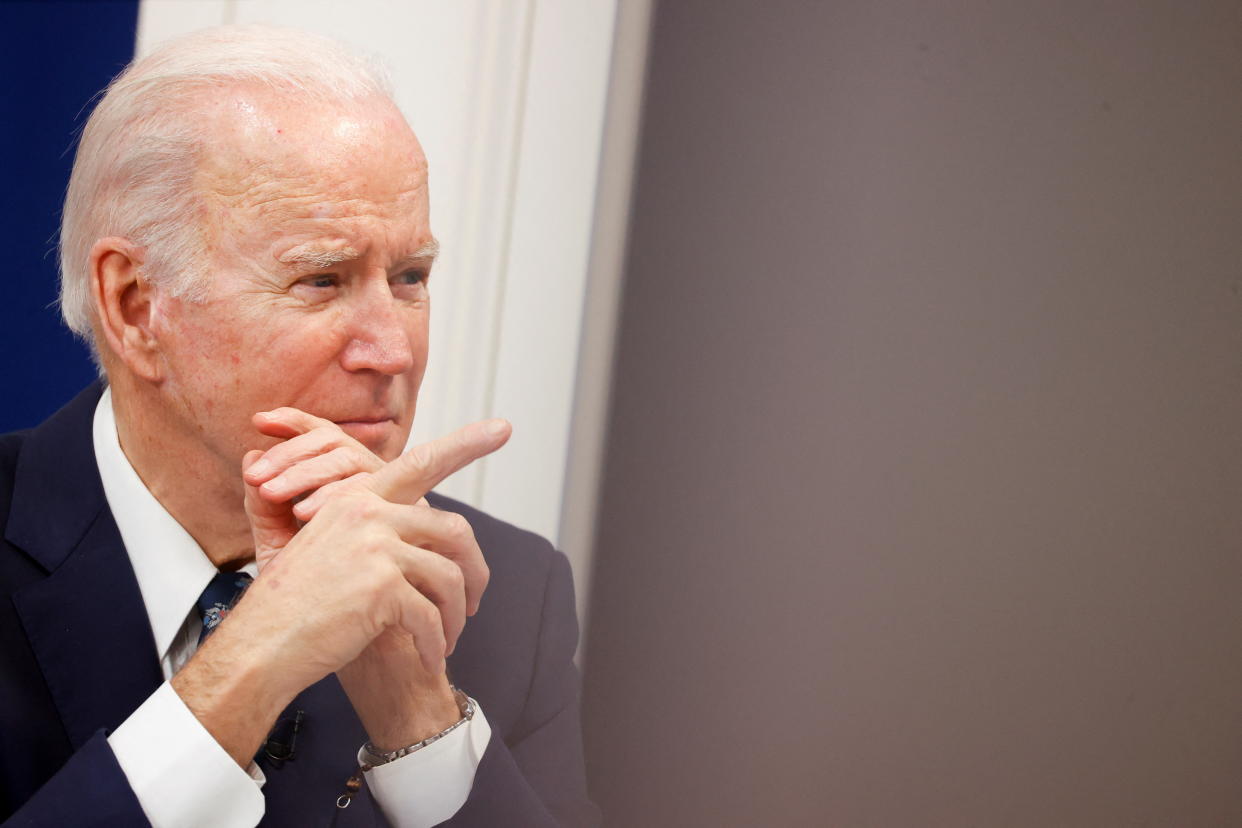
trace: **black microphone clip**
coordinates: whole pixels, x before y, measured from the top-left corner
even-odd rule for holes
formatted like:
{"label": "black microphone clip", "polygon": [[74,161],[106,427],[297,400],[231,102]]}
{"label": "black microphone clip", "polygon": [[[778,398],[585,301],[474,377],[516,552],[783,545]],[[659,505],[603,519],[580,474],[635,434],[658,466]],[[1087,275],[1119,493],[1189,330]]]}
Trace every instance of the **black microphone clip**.
{"label": "black microphone clip", "polygon": [[297,737],[302,727],[304,720],[304,711],[297,709],[292,718],[285,716],[280,718],[270,733],[263,747],[263,752],[271,761],[275,769],[280,769],[286,761],[291,761],[295,758]]}

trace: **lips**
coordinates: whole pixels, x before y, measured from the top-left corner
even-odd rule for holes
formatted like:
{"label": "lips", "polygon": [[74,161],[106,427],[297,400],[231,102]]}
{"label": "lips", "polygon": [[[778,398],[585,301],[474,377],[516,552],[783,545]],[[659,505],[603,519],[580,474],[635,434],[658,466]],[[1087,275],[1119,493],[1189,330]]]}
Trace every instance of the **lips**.
{"label": "lips", "polygon": [[335,420],[336,424],[347,434],[374,452],[380,453],[396,433],[398,428],[395,418],[389,417],[376,418],[371,417],[346,420]]}
{"label": "lips", "polygon": [[387,422],[394,422],[399,420],[399,413],[393,411],[390,407],[381,408],[359,409],[342,411],[338,410],[330,414],[321,413],[318,415],[339,425],[354,424],[373,424]]}
{"label": "lips", "polygon": [[380,415],[382,416],[358,417],[353,417],[338,419],[333,419],[333,422],[341,426],[359,424],[372,424],[388,422],[396,422],[396,417],[389,415]]}

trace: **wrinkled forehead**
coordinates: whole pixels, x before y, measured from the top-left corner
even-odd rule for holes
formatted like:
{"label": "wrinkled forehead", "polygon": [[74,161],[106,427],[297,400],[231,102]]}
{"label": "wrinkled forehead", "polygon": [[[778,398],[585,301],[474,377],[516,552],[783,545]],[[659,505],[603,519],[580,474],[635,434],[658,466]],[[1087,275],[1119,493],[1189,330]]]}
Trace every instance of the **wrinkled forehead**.
{"label": "wrinkled forehead", "polygon": [[377,97],[354,101],[325,102],[272,89],[238,86],[223,91],[206,104],[212,128],[195,177],[198,189],[219,206],[264,211],[290,199],[312,203],[320,196],[317,210],[328,217],[334,212],[348,211],[350,201],[366,207],[425,197],[427,166],[421,146],[398,109],[389,100]]}

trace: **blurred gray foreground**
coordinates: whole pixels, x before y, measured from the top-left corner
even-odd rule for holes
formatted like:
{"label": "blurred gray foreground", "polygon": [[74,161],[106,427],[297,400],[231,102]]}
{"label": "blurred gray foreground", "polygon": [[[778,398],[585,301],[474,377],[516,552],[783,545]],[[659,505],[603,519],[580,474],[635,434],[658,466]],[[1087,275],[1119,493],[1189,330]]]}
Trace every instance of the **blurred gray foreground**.
{"label": "blurred gray foreground", "polygon": [[1092,2],[736,2],[668,0],[656,8],[585,665],[586,736],[593,792],[615,826],[1214,826],[1242,824],[1242,5],[1235,0]]}

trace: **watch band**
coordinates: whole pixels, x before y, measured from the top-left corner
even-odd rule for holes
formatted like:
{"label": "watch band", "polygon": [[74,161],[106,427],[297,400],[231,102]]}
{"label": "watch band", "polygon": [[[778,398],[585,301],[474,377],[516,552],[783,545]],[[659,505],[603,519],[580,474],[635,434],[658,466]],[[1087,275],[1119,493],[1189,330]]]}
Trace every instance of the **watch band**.
{"label": "watch band", "polygon": [[461,717],[458,721],[441,731],[416,743],[386,752],[380,751],[369,741],[363,745],[359,758],[362,763],[373,767],[391,762],[415,752],[443,738],[472,719],[475,712],[475,702],[458,688],[452,687],[453,692]]}

